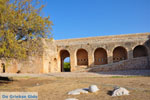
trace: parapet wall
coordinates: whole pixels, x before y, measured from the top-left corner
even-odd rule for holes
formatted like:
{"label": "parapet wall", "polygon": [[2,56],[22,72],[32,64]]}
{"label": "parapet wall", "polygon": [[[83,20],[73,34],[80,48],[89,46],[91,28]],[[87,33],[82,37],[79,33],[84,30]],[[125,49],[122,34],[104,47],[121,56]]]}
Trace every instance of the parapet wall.
{"label": "parapet wall", "polygon": [[141,40],[147,40],[149,38],[150,34],[150,33],[138,33],[134,34],[130,34],[120,35],[104,36],[93,37],[81,38],[70,39],[58,40],[54,41],[57,43],[55,44],[59,46],[63,45],[61,46],[66,45],[77,45],[91,43],[95,43],[93,44],[98,43],[105,43],[120,42],[130,42],[134,41],[133,42]]}

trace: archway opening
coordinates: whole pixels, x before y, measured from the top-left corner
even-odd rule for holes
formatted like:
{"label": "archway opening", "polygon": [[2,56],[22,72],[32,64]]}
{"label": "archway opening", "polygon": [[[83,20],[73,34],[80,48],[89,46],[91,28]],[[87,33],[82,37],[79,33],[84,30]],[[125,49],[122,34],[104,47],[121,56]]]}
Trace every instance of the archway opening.
{"label": "archway opening", "polygon": [[120,46],[118,47],[116,47],[113,52],[113,62],[118,62],[124,60],[128,59],[127,58],[127,52],[125,48]]}
{"label": "archway opening", "polygon": [[107,54],[106,50],[102,48],[99,48],[95,50],[94,55],[94,65],[100,65],[107,64]]}
{"label": "archway opening", "polygon": [[77,52],[77,65],[88,65],[88,52],[87,51],[83,49],[79,49]]}
{"label": "archway opening", "polygon": [[64,60],[64,66],[63,64],[64,68],[65,73],[66,72],[70,72],[70,57],[66,57]]}
{"label": "archway opening", "polygon": [[64,50],[60,51],[61,65],[61,72],[70,72],[71,71],[70,60],[70,55],[68,51],[67,50]]}
{"label": "archway opening", "polygon": [[5,73],[6,69],[5,68],[5,64],[3,63],[1,64],[2,68],[2,72]]}
{"label": "archway opening", "polygon": [[140,46],[136,46],[133,51],[133,56],[134,58],[139,57],[143,57],[148,56],[146,47],[142,45],[138,45]]}

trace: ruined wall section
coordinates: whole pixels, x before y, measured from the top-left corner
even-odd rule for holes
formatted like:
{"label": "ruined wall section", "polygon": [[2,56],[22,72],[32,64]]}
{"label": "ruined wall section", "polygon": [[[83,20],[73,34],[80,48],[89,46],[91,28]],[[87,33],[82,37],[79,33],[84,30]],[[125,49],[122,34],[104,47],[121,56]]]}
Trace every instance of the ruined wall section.
{"label": "ruined wall section", "polygon": [[[94,53],[97,48],[102,48],[106,50],[108,58],[108,64],[112,64],[113,62],[113,51],[116,47],[120,46],[125,48],[127,51],[127,60],[132,60],[133,58],[133,50],[136,46],[140,45],[144,45],[147,48],[148,52],[148,57],[147,64],[149,64],[150,62],[150,44],[149,42],[150,38],[150,33],[140,33],[136,34],[118,35],[111,36],[93,37],[84,38],[74,39],[70,39],[60,40],[56,40],[56,43],[58,51],[59,53],[62,50],[67,50],[70,54],[71,71],[75,71],[79,69],[83,69],[81,67],[85,68],[89,68],[94,66]],[[88,53],[88,66],[84,67],[82,66],[78,66],[77,63],[77,58],[76,54],[78,49],[83,49],[87,51]],[[58,62],[59,64],[59,59]]]}
{"label": "ruined wall section", "polygon": [[[71,71],[75,71],[90,68],[95,68],[94,61],[94,53],[97,48],[102,48],[106,50],[107,54],[107,58],[108,64],[104,65],[102,65],[95,67],[99,70],[102,70],[107,71],[107,69],[111,70],[120,70],[120,66],[123,69],[128,69],[137,68],[149,68],[150,66],[150,33],[143,33],[139,34],[132,34],[124,35],[110,36],[94,37],[75,39],[58,40],[44,39],[39,39],[40,45],[38,48],[38,52],[35,52],[35,55],[30,55],[24,60],[18,60],[12,59],[6,67],[6,73],[15,73],[19,71],[22,73],[43,73],[56,72],[60,72],[61,70],[61,62],[60,51],[62,50],[66,50],[68,51],[70,55]],[[127,51],[127,60],[122,61],[114,63],[113,62],[113,50],[119,46],[124,47]],[[83,49],[87,51],[88,55],[88,65],[86,66],[78,66],[77,63],[77,52],[79,49]],[[143,57],[137,58],[133,58],[133,49],[139,45],[143,45],[147,48],[148,52],[148,57],[144,58]],[[1,59],[0,63],[6,63],[5,60]],[[0,67],[0,72],[2,72],[2,67]]]}
{"label": "ruined wall section", "polygon": [[7,60],[3,59],[1,59],[0,62],[1,66],[0,67],[0,73],[6,73],[4,72],[11,73],[16,73],[18,70],[18,62],[14,59],[9,59],[9,63]]}
{"label": "ruined wall section", "polygon": [[[40,40],[37,40],[39,44],[36,50],[37,51],[32,52],[28,52],[28,55],[26,59],[19,59],[21,60],[15,59],[11,59],[5,60],[7,59],[1,59],[0,62],[1,65],[0,72],[3,72],[2,63],[6,64],[5,65],[5,73],[42,73],[44,72],[43,65],[43,44],[42,39],[38,39]],[[33,46],[35,46],[34,44]],[[31,46],[30,48],[32,48]]]}
{"label": "ruined wall section", "polygon": [[[34,51],[28,53],[28,57],[25,59],[21,60],[17,60],[18,64],[18,71],[20,71],[22,73],[43,73],[44,72],[43,65],[43,50],[44,52],[43,45],[43,38],[42,40],[41,38],[37,40],[38,44],[39,45],[32,45],[35,46],[36,46],[37,49]],[[32,47],[32,46],[30,47],[31,49]]]}
{"label": "ruined wall section", "polygon": [[58,58],[57,48],[55,42],[55,40],[51,39],[47,39],[43,40],[43,45],[44,49],[43,54],[43,63],[44,73],[55,72],[60,72],[60,69],[57,62]]}
{"label": "ruined wall section", "polygon": [[60,68],[58,68],[57,61],[58,56],[57,52],[56,43],[55,45],[55,40],[49,39],[41,39],[41,38],[36,41],[38,41],[38,45],[36,50],[32,52],[28,52],[28,55],[26,59],[19,60],[15,59],[11,59],[8,61],[4,60],[6,59],[1,59],[0,62],[1,66],[0,64],[0,73],[3,73],[2,63],[6,64],[5,65],[5,73],[19,73],[17,72],[22,73],[43,73],[56,72],[60,72]]}

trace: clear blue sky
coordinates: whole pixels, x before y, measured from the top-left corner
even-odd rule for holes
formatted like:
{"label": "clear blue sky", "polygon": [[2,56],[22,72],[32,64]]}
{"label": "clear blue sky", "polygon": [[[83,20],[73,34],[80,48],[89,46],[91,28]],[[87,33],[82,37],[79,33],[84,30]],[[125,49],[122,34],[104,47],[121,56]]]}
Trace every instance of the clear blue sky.
{"label": "clear blue sky", "polygon": [[48,16],[49,15],[51,17],[50,20],[53,21],[54,26],[52,27],[53,29],[52,33],[54,34],[54,39],[58,40],[59,39],[77,38],[86,37],[102,36],[107,35],[113,35],[124,34],[135,33],[150,32],[150,0],[45,0],[46,4],[46,6],[43,10],[44,16]]}

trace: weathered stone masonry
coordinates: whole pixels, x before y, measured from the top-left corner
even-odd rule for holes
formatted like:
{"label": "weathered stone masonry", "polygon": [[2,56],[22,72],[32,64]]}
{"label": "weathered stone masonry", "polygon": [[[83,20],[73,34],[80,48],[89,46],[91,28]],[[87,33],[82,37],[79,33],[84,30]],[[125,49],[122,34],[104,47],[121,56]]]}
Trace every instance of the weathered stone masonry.
{"label": "weathered stone masonry", "polygon": [[[93,72],[100,71],[122,70],[137,69],[147,69],[150,67],[149,62],[150,64],[150,33],[142,33],[138,34],[118,35],[111,36],[93,37],[74,39],[56,40],[52,40],[52,41],[45,39],[40,40],[43,44],[42,48],[42,52],[40,56],[36,56],[32,57],[30,55],[26,61],[12,61],[6,69],[5,72],[16,73],[18,70],[23,73],[40,73],[59,72],[63,72],[64,70],[63,66],[63,62],[66,57],[70,57],[71,71],[95,71]],[[1,66],[0,71],[3,72],[3,66],[2,68]],[[1,64],[6,62],[2,61],[1,59]]]}

